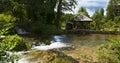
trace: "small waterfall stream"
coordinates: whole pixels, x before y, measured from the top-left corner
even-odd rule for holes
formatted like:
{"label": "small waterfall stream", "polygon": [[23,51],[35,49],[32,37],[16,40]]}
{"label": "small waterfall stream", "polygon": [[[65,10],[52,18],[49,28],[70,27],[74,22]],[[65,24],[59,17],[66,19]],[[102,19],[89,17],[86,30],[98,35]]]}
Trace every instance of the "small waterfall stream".
{"label": "small waterfall stream", "polygon": [[25,31],[25,30],[18,27],[14,28],[16,29],[17,34],[24,35],[24,34],[28,34],[30,33]]}
{"label": "small waterfall stream", "polygon": [[[38,50],[45,51],[55,49],[67,48],[71,47],[70,42],[69,43],[70,39],[65,35],[59,35],[61,36],[58,35],[54,35],[56,36],[52,36],[52,40],[50,45],[47,45],[43,44],[45,45],[41,44],[38,46],[39,45],[32,47],[32,50]],[[30,58],[31,57],[22,56],[24,57],[17,62],[20,63],[28,63],[30,62],[26,60]]]}

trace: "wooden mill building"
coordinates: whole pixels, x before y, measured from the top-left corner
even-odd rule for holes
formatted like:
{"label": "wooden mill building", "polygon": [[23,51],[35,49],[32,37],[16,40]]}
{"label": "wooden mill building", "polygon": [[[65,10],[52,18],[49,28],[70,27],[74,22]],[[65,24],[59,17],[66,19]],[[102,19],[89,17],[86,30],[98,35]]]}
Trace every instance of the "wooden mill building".
{"label": "wooden mill building", "polygon": [[67,24],[67,29],[75,29],[73,30],[78,29],[90,29],[90,24],[92,21],[93,20],[88,17],[84,15],[79,15],[74,18],[73,19],[71,23],[69,21]]}

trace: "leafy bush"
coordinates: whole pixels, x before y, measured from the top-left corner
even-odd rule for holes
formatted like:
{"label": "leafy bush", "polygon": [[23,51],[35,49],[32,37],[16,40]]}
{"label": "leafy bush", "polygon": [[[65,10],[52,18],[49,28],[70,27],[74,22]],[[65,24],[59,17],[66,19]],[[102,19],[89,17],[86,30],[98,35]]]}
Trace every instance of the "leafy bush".
{"label": "leafy bush", "polygon": [[36,23],[32,23],[31,28],[30,27],[29,31],[40,34],[40,33],[45,34],[59,34],[60,32],[58,28],[56,27],[58,26],[48,24],[44,24],[40,22],[34,22]]}
{"label": "leafy bush", "polygon": [[17,51],[27,50],[29,46],[30,49],[30,44],[24,42],[23,38],[19,37],[21,36],[15,35],[11,35],[9,36],[8,36],[5,38],[1,40],[0,45],[0,57],[1,61],[13,61],[15,58],[16,60],[20,57],[16,55],[12,55],[10,57],[6,51],[12,51],[10,52]]}
{"label": "leafy bush", "polygon": [[17,35],[9,35],[11,36],[7,36],[4,40],[3,39],[1,45],[0,43],[0,48],[1,48],[7,51],[12,51],[10,50],[18,51],[27,50],[27,48],[26,44],[23,39],[24,38],[22,38]]}
{"label": "leafy bush", "polygon": [[[0,14],[0,34],[4,35],[2,34],[9,34],[7,33],[11,30],[10,29],[14,27],[14,23],[16,20],[16,18],[10,15]],[[8,32],[8,30],[9,30],[9,31]]]}
{"label": "leafy bush", "polygon": [[120,63],[120,41],[111,41],[113,42],[109,42],[100,46],[99,51],[99,55],[98,53],[100,61],[102,61],[102,63]]}

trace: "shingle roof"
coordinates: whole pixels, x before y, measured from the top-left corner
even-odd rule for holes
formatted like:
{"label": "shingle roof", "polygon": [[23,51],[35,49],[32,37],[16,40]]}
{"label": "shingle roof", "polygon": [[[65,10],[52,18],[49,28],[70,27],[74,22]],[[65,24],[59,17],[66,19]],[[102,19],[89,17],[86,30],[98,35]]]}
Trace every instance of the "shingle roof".
{"label": "shingle roof", "polygon": [[93,20],[88,17],[84,15],[79,15],[77,16],[72,20],[75,21],[90,21],[91,22]]}

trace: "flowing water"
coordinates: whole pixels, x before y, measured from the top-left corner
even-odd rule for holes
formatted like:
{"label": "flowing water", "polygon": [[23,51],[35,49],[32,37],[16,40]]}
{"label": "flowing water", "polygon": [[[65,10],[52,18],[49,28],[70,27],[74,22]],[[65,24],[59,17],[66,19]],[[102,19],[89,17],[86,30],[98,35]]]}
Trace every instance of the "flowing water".
{"label": "flowing water", "polygon": [[[111,39],[119,40],[120,36],[120,35],[116,35],[102,34],[90,34],[86,35],[58,35],[52,36],[51,40],[51,44],[49,45],[41,45],[35,46],[31,49],[40,50],[48,50],[57,48],[72,47],[72,49],[66,50],[64,50],[64,52],[65,54],[74,58],[77,60],[85,60],[87,57],[87,60],[91,60],[92,61],[97,62],[97,55],[98,47],[102,44],[103,44],[108,41],[113,40]],[[21,61],[20,59],[18,63],[22,63],[22,62],[26,63],[24,62],[29,63],[26,61],[26,57],[22,58]]]}

